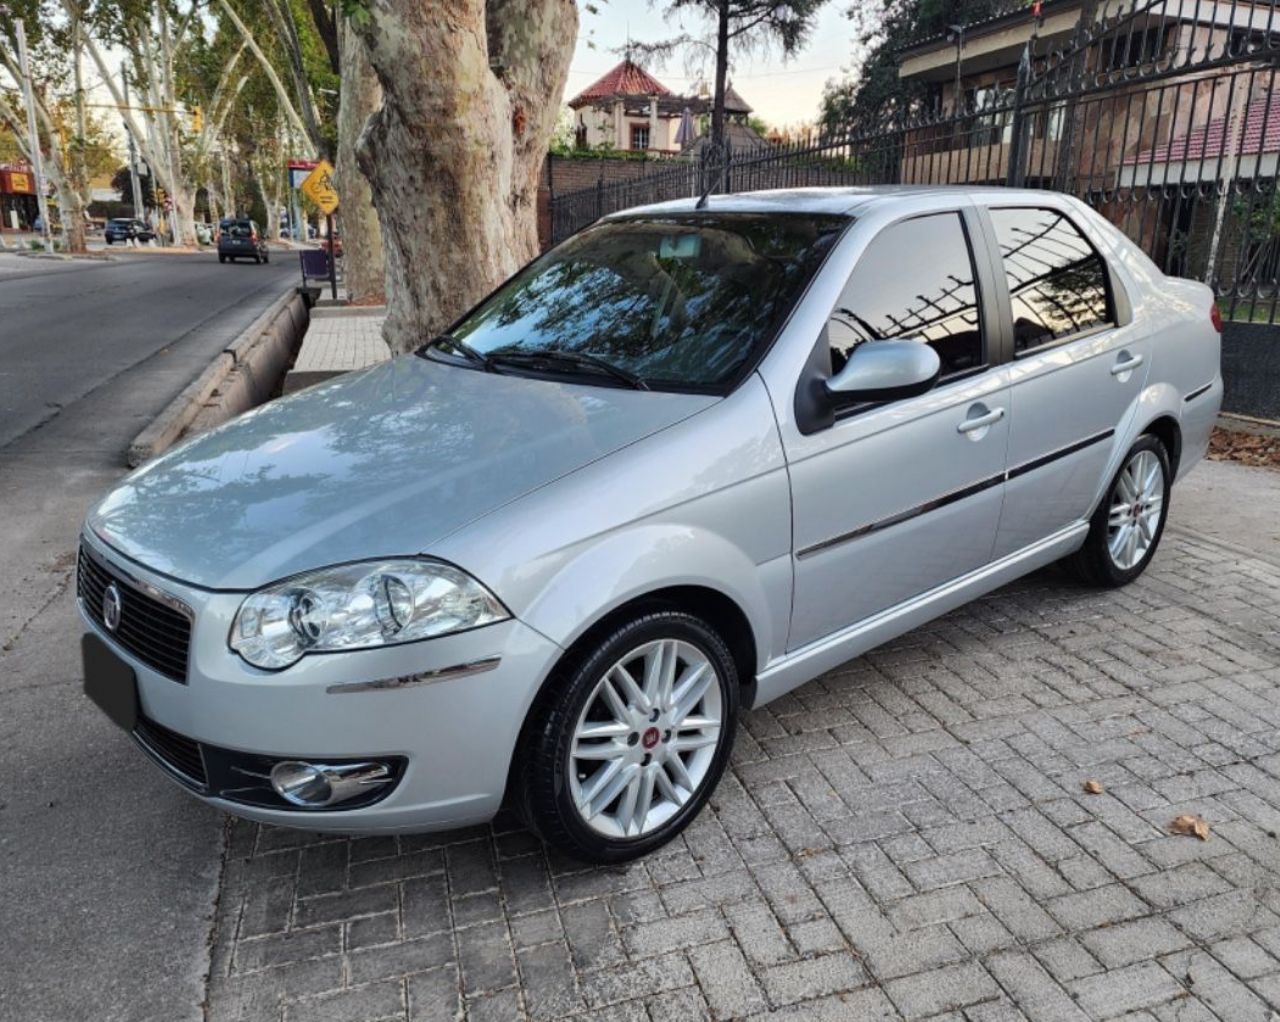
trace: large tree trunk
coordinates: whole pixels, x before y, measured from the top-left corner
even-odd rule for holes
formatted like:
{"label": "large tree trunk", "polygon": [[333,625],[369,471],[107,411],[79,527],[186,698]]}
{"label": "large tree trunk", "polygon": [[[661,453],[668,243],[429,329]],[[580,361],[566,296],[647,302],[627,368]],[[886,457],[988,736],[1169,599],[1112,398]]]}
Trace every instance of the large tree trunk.
{"label": "large tree trunk", "polygon": [[539,171],[552,133],[576,35],[578,13],[572,0],[450,0],[428,5],[416,0],[371,0],[360,30],[385,98],[360,137],[359,162],[370,182],[383,230],[389,307],[383,335],[394,352],[408,351],[435,334],[537,252],[536,197]]}
{"label": "large tree trunk", "polygon": [[382,102],[381,87],[370,65],[363,40],[345,24],[340,29],[341,89],[337,128],[338,143],[334,181],[339,193],[345,281],[350,300],[357,305],[382,304],[385,300],[385,264],[381,231],[369,184],[357,163],[356,149],[360,133]]}

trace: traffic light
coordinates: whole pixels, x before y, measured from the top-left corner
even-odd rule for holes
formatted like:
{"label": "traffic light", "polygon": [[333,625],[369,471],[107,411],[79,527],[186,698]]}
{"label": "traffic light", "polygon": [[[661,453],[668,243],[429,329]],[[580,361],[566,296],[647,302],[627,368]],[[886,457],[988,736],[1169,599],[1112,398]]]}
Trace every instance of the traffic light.
{"label": "traffic light", "polygon": [[203,128],[203,112],[201,106],[197,105],[191,108],[191,126],[192,132],[197,134],[202,132]]}

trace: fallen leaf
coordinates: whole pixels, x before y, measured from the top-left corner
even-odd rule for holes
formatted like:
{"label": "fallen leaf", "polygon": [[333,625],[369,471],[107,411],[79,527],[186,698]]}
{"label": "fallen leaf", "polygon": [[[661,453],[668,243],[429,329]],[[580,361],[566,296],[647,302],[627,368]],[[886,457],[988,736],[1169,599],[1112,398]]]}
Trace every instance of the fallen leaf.
{"label": "fallen leaf", "polygon": [[1177,817],[1170,823],[1169,828],[1172,833],[1182,835],[1195,836],[1204,841],[1208,839],[1210,828],[1208,824],[1201,815],[1184,814]]}
{"label": "fallen leaf", "polygon": [[1102,784],[1096,780],[1091,779],[1084,782],[1083,786],[1083,790],[1087,793],[1096,795],[1104,793],[1104,788]]}

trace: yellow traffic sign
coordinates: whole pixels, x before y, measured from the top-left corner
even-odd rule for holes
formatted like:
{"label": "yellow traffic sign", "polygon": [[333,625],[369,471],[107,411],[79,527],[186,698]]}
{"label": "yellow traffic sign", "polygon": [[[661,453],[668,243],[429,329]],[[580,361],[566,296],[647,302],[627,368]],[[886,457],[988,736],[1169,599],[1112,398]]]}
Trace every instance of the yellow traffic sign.
{"label": "yellow traffic sign", "polygon": [[338,208],[339,198],[331,179],[334,169],[327,160],[321,159],[313,170],[301,183],[299,187],[326,215],[330,215]]}

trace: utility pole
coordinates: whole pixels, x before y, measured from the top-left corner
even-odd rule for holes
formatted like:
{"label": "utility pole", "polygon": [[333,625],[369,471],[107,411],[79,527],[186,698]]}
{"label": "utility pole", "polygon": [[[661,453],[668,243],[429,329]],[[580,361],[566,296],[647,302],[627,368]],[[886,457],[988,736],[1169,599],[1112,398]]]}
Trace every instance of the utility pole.
{"label": "utility pole", "polygon": [[[134,217],[139,219],[143,219],[142,193],[138,170],[135,140],[126,116],[123,120],[129,148],[129,164]],[[129,88],[127,68],[122,61],[121,70],[124,103],[127,109],[129,103]]]}
{"label": "utility pole", "polygon": [[[15,20],[20,72],[22,76],[29,135],[30,153],[36,187],[38,210],[41,221],[43,241],[47,252],[53,253],[54,247],[46,194],[46,186],[36,116],[23,19],[17,16]],[[6,9],[0,6],[0,12],[7,13]]]}

